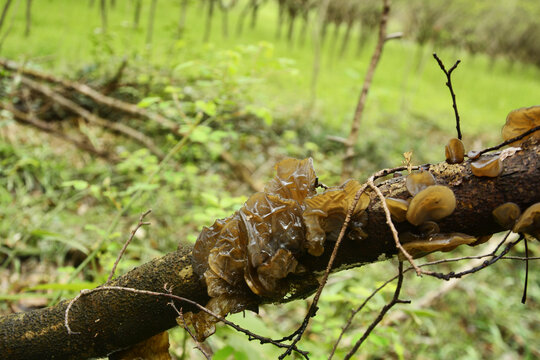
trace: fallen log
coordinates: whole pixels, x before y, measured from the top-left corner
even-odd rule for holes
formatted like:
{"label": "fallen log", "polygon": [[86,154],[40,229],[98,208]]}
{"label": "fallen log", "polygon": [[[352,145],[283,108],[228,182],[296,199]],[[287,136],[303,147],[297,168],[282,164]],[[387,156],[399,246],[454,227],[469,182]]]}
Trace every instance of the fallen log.
{"label": "fallen log", "polygon": [[[99,291],[83,297],[73,304],[70,313],[70,326],[72,330],[81,334],[69,334],[65,326],[65,311],[69,302],[65,301],[54,306],[25,313],[17,313],[0,318],[0,354],[10,359],[79,359],[103,356],[128,347],[176,325],[177,313],[167,304],[170,300],[153,296],[117,291]],[[475,236],[483,236],[502,231],[501,226],[495,222],[491,213],[494,208],[503,203],[511,201],[523,209],[540,201],[540,145],[531,141],[519,151],[504,160],[504,172],[496,178],[477,177],[472,174],[469,161],[461,164],[450,165],[445,162],[427,166],[440,184],[444,184],[451,188],[457,200],[456,211],[439,222],[441,232],[460,232]],[[105,285],[121,286],[165,293],[164,287],[172,288],[172,294],[184,297],[203,305],[209,300],[205,284],[193,272],[190,247],[185,247],[138,267]],[[362,242],[343,241],[332,268],[337,271],[391,258],[397,251],[381,204],[372,192],[368,213],[368,225],[362,229],[369,234]],[[312,256],[306,253],[299,261],[308,269],[307,275],[318,275],[325,271],[333,247],[330,243],[321,256]],[[404,177],[397,177],[385,181],[377,185],[385,197],[401,197],[406,191]],[[294,296],[301,298],[310,295],[318,287],[306,278],[296,275],[287,279],[299,290]],[[412,226],[406,222],[396,224],[398,232],[409,231]],[[198,310],[189,304],[175,302],[185,312]],[[266,299],[260,298],[259,303],[264,303]]]}

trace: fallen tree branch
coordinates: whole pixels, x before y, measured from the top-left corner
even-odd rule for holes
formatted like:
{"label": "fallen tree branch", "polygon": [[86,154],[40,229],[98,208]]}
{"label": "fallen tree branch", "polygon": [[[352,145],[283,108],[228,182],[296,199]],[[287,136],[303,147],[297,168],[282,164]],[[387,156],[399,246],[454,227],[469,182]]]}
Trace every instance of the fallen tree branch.
{"label": "fallen tree branch", "polygon": [[0,102],[0,108],[8,111],[13,114],[16,121],[25,125],[29,125],[75,145],[77,147],[92,154],[94,154],[109,161],[118,161],[115,155],[102,150],[96,149],[93,145],[89,143],[69,135],[46,122],[38,118],[34,115],[20,111],[10,104],[4,102]]}
{"label": "fallen tree branch", "polygon": [[104,95],[87,85],[58,78],[52,75],[23,67],[12,61],[0,58],[0,65],[8,70],[20,73],[26,76],[34,78],[59,85],[67,89],[73,89],[99,103],[135,116],[151,119],[165,128],[178,132],[178,124],[159,114],[150,112],[143,108],[141,108],[134,104],[129,103]]}
{"label": "fallen tree branch", "polygon": [[105,128],[113,130],[137,141],[146,147],[155,155],[160,159],[163,159],[164,155],[162,151],[158,148],[150,138],[142,133],[124,124],[107,120],[100,117],[94,114],[72,101],[59,94],[47,85],[39,83],[25,77],[21,77],[21,82],[33,90],[37,91],[64,107],[74,112],[89,122]]}
{"label": "fallen tree branch", "polygon": [[[59,359],[79,359],[106,355],[110,353],[132,345],[176,325],[176,312],[167,304],[170,299],[158,299],[154,296],[114,291],[100,291],[85,296],[75,303],[70,311],[70,326],[80,335],[68,335],[64,325],[64,316],[68,302],[63,302],[55,306],[26,313],[13,314],[0,318],[0,353],[11,359],[42,359],[44,354]],[[429,171],[436,177],[438,182],[447,184],[454,191],[457,201],[456,212],[439,222],[441,232],[461,232],[476,236],[488,235],[502,230],[491,215],[492,209],[504,202],[513,201],[523,209],[540,200],[540,145],[529,143],[523,145],[523,149],[504,160],[505,170],[501,176],[494,178],[480,178],[471,174],[469,162],[453,165],[442,163],[429,166]],[[173,288],[172,294],[186,298],[199,304],[207,304],[206,284],[193,273],[190,248],[183,248],[175,252],[149,262],[110,282],[105,286],[119,286],[161,293],[165,284]],[[369,219],[364,229],[370,235],[360,243],[345,238],[340,247],[332,267],[334,271],[363,265],[391,257],[397,253],[395,242],[386,222],[386,217],[382,207],[375,194],[371,192],[372,200],[367,211]],[[333,249],[331,242],[321,257],[316,257],[305,254],[299,260],[308,270],[307,275],[324,274]],[[404,185],[405,177],[397,177],[377,185],[384,196],[403,197],[407,191]],[[294,297],[306,297],[315,291],[314,285],[305,286],[305,278],[297,275],[290,278],[291,284],[303,290]],[[176,304],[184,313],[198,310],[193,305],[177,302]],[[412,230],[412,225],[399,222],[396,226],[398,232]],[[261,304],[265,302],[262,298],[258,298]]]}

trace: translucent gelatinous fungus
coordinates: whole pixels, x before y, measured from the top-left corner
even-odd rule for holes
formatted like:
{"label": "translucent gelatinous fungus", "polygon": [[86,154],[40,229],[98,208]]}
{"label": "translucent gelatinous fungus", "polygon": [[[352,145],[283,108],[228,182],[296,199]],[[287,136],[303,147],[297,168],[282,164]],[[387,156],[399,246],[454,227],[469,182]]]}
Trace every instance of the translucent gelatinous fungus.
{"label": "translucent gelatinous fungus", "polygon": [[[211,227],[205,227],[199,236],[193,250],[193,270],[206,281],[208,295],[212,298],[209,303],[213,311],[223,316],[229,312],[242,310],[247,298],[253,294],[270,298],[278,298],[285,295],[288,289],[282,280],[289,274],[298,271],[299,267],[295,255],[302,253],[306,247],[305,228],[301,217],[305,207],[304,203],[306,196],[316,196],[315,185],[316,176],[310,159],[301,160],[285,159],[276,165],[276,175],[267,185],[264,192],[260,192],[251,196],[240,210],[226,219],[217,220]],[[212,333],[216,319],[203,313],[199,313],[192,316],[197,336],[201,339]]]}
{"label": "translucent gelatinous fungus", "polygon": [[453,191],[448,187],[440,185],[434,185],[426,188],[414,196],[409,206],[406,216],[408,222],[416,226],[417,226],[427,221],[439,220],[453,213],[456,206],[456,200]]}
{"label": "translucent gelatinous fungus", "polygon": [[[502,129],[502,136],[505,141],[514,138],[535,127],[540,125],[540,106],[531,106],[533,107],[522,108],[511,111],[508,115],[505,124]],[[518,141],[512,143],[513,146],[519,145],[529,138],[534,137],[540,141],[540,130],[529,135]]]}
{"label": "translucent gelatinous fungus", "polygon": [[492,211],[492,214],[498,224],[502,226],[506,230],[512,229],[516,221],[519,217],[521,215],[521,211],[518,205],[512,202],[508,202],[499,206]]}
{"label": "translucent gelatinous fungus", "polygon": [[[305,199],[306,208],[302,216],[306,226],[306,247],[310,255],[319,256],[325,251],[323,245],[328,233],[339,231],[349,209],[353,204],[355,196],[361,186],[356,180],[350,180],[340,186],[327,189],[324,193]],[[352,214],[353,217],[359,217],[368,206],[370,198],[363,192]]]}
{"label": "translucent gelatinous fungus", "polygon": [[300,160],[288,158],[281,161],[275,166],[276,170],[276,175],[265,187],[265,193],[278,195],[286,199],[290,199],[302,202],[308,196],[316,195],[315,186],[316,175],[313,166],[313,162],[311,158]]}
{"label": "translucent gelatinous fungus", "polygon": [[482,177],[482,176],[487,177],[497,177],[502,173],[503,169],[503,164],[500,160],[499,156],[495,156],[491,157],[481,157],[477,160],[471,163],[471,168],[472,172],[475,176]]}
{"label": "translucent gelatinous fungus", "polygon": [[450,164],[455,164],[463,162],[465,153],[464,145],[463,145],[462,141],[456,138],[452,138],[445,147],[446,162]]}
{"label": "translucent gelatinous fungus", "polygon": [[409,204],[409,201],[402,199],[390,197],[385,199],[386,204],[391,214],[393,220],[397,222],[402,222],[406,220],[406,215]]}
{"label": "translucent gelatinous fungus", "polygon": [[533,236],[540,241],[540,203],[535,203],[526,209],[516,223],[513,229],[513,232],[520,233],[525,233],[529,234]]}
{"label": "translucent gelatinous fungus", "polygon": [[[425,237],[417,237],[415,240],[403,243],[404,249],[414,258],[419,258],[435,251],[449,252],[453,250],[460,245],[466,244],[470,244],[476,241],[476,237],[460,233],[443,233],[441,234],[430,235]],[[402,261],[405,259],[404,255],[400,251],[399,257]]]}
{"label": "translucent gelatinous fungus", "polygon": [[410,194],[414,196],[421,191],[429,186],[434,185],[436,182],[434,176],[428,171],[420,171],[418,172],[413,172],[408,175],[406,179],[406,187]]}

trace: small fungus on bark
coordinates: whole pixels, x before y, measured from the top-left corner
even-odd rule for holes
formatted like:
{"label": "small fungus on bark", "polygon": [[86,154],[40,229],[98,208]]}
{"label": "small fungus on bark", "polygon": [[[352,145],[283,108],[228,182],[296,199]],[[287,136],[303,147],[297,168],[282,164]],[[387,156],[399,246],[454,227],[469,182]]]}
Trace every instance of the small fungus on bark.
{"label": "small fungus on bark", "polygon": [[415,195],[429,186],[436,184],[435,177],[428,171],[424,171],[422,170],[418,172],[413,172],[408,175],[406,179],[406,183],[405,184],[407,189],[412,196],[416,196]]}
{"label": "small fungus on bark", "polygon": [[471,163],[471,168],[472,172],[475,176],[482,177],[497,177],[502,173],[503,169],[503,164],[498,155],[491,157],[483,157]]}
{"label": "small fungus on bark", "polygon": [[[506,122],[502,129],[502,136],[505,141],[514,138],[535,127],[540,125],[540,106],[533,106],[529,107],[517,109],[510,112],[507,117]],[[512,145],[516,146],[521,144],[529,138],[534,137],[540,141],[540,132],[538,131],[529,135],[518,141],[513,142]]]}
{"label": "small fungus on bark", "polygon": [[540,203],[535,203],[526,209],[518,220],[513,229],[513,232],[518,233],[524,233],[529,234],[533,236],[540,241]]}
{"label": "small fungus on bark", "polygon": [[[439,233],[441,234],[425,235],[421,236],[410,234],[408,236],[400,237],[400,241],[402,241],[404,249],[414,258],[419,258],[436,251],[448,252],[453,250],[457,247],[464,244],[470,244],[478,240],[473,236],[460,233]],[[405,260],[405,256],[400,252],[399,257],[401,260]]]}
{"label": "small fungus on bark", "polygon": [[448,187],[441,185],[432,185],[434,186],[429,186],[414,196],[409,206],[406,216],[408,222],[416,226],[420,225],[427,221],[439,220],[453,213],[456,206],[456,200],[453,191]]}
{"label": "small fungus on bark", "polygon": [[409,201],[407,200],[396,198],[389,197],[384,199],[391,214],[393,220],[397,222],[402,222],[406,220],[406,215],[409,204]]}
{"label": "small fungus on bark", "polygon": [[425,222],[419,226],[419,230],[423,233],[421,234],[430,235],[438,233],[439,233],[440,229],[437,223],[433,221],[427,221]]}
{"label": "small fungus on bark", "polygon": [[492,211],[492,215],[499,225],[500,225],[506,230],[512,229],[516,221],[521,215],[521,211],[518,205],[512,202],[508,202],[499,206]]}
{"label": "small fungus on bark", "polygon": [[465,154],[465,150],[462,141],[456,138],[451,138],[445,148],[446,162],[450,164],[455,164],[462,163],[464,159]]}
{"label": "small fungus on bark", "polygon": [[[323,245],[329,234],[333,234],[332,240],[336,240],[339,231],[343,223],[349,208],[352,206],[356,193],[361,187],[360,183],[354,180],[349,180],[341,186],[327,189],[324,193],[306,199],[306,209],[302,215],[307,229],[306,239],[308,252],[312,255],[319,256],[323,253],[324,249]],[[352,219],[365,224],[367,221],[364,211],[369,206],[370,198],[366,193],[363,193],[360,198],[352,214]],[[362,232],[356,232],[360,239],[368,235]],[[361,229],[361,227],[355,226],[355,228]]]}

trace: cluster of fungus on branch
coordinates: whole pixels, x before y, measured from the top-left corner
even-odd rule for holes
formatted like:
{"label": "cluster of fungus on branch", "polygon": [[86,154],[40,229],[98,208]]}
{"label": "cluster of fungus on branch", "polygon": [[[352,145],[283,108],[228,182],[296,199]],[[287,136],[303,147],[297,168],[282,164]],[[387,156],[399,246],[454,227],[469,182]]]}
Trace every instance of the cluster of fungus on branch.
{"label": "cluster of fungus on branch", "polygon": [[[211,227],[203,229],[195,244],[193,252],[193,269],[206,284],[208,294],[211,298],[207,306],[212,311],[222,316],[230,312],[237,312],[248,308],[256,297],[272,300],[282,299],[291,289],[286,277],[290,274],[299,274],[307,270],[298,260],[306,252],[314,256],[320,256],[324,250],[325,242],[336,240],[342,224],[360,186],[358,182],[351,180],[338,187],[330,188],[318,195],[316,191],[316,176],[311,159],[286,159],[276,164],[276,175],[266,186],[264,192],[255,193],[245,203],[241,209],[226,219],[217,220]],[[365,210],[369,204],[369,196],[364,193],[353,211],[348,239],[360,240],[368,236],[361,227],[368,222]],[[200,312],[196,314],[186,314],[188,322],[192,324],[198,339],[203,340],[214,332],[217,319],[206,313]]]}
{"label": "cluster of fungus on branch", "polygon": [[[399,222],[407,221],[416,227],[416,232],[404,232],[399,234],[399,239],[404,249],[415,259],[436,251],[441,251],[445,252],[453,250],[460,245],[467,244],[471,245],[479,240],[474,237],[466,234],[456,233],[441,233],[437,221],[442,219],[452,214],[456,207],[456,199],[454,193],[449,187],[437,184],[435,177],[427,169],[416,172],[410,172],[405,181],[405,185],[412,198],[402,199],[387,197],[385,201],[393,220]],[[400,252],[399,256],[401,260],[405,259],[404,254]]]}

